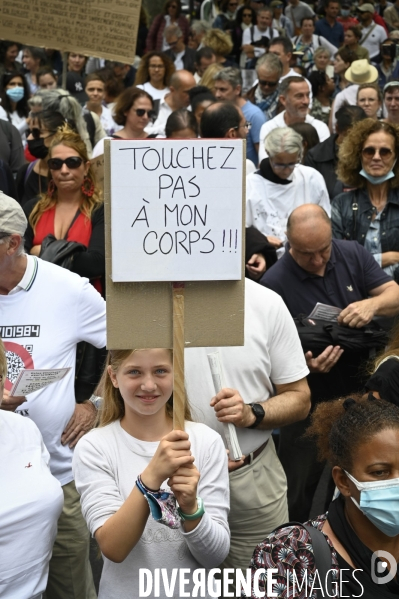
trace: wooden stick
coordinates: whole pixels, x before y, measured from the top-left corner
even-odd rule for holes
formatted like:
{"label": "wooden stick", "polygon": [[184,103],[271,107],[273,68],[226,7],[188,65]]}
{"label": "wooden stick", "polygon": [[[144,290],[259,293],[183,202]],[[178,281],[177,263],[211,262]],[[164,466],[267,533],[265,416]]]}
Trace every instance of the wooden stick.
{"label": "wooden stick", "polygon": [[173,366],[174,372],[173,377],[173,429],[184,430],[184,418],[186,398],[185,394],[184,375],[184,289],[184,283],[172,283],[173,305]]}
{"label": "wooden stick", "polygon": [[67,76],[68,67],[67,64],[67,54],[66,52],[62,52],[63,67],[62,76],[62,89],[66,90]]}

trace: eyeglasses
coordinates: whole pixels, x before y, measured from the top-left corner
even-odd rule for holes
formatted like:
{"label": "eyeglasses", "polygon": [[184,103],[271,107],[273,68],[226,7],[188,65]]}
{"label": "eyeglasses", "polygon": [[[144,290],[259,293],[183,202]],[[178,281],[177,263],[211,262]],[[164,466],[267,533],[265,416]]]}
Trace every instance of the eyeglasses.
{"label": "eyeglasses", "polygon": [[134,109],[134,111],[138,117],[142,117],[147,114],[149,119],[154,119],[156,116],[156,114],[154,110],[136,109]]}
{"label": "eyeglasses", "polygon": [[279,81],[280,80],[270,82],[270,81],[261,80],[259,79],[258,81],[259,85],[266,87],[275,87],[278,85]]}
{"label": "eyeglasses", "polygon": [[73,156],[67,158],[63,160],[59,158],[50,158],[47,162],[48,166],[50,170],[60,170],[64,164],[70,169],[77,169],[82,165],[83,161],[82,157],[77,156]]}
{"label": "eyeglasses", "polygon": [[163,64],[151,65],[151,63],[148,67],[149,69],[160,70],[165,69],[165,65]]}
{"label": "eyeglasses", "polygon": [[285,163],[274,163],[274,162],[270,160],[270,162],[274,169],[279,170],[289,169],[292,170],[300,163],[297,162],[289,163],[283,164]]}
{"label": "eyeglasses", "polygon": [[391,149],[389,148],[381,147],[383,148],[375,148],[370,146],[370,147],[363,148],[362,153],[363,156],[369,158],[373,158],[377,152],[382,159],[386,158],[386,159],[391,157],[393,153]]}
{"label": "eyeglasses", "polygon": [[248,131],[250,131],[252,124],[250,122],[246,121],[244,124],[233,127],[231,128],[236,129],[240,129],[238,128],[243,127]]}
{"label": "eyeglasses", "polygon": [[[33,139],[39,139],[41,138],[42,130],[39,128],[32,128],[31,127],[30,132],[32,135]],[[55,134],[55,131],[45,131],[50,134],[45,137],[50,137]]]}

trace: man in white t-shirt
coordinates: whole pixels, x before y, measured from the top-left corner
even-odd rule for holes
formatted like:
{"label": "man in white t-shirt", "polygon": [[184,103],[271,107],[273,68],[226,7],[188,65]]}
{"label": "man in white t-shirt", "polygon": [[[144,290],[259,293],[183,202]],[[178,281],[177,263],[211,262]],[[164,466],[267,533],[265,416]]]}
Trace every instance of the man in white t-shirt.
{"label": "man in white t-shirt", "polygon": [[265,53],[272,38],[279,36],[279,32],[272,27],[272,13],[270,9],[266,7],[261,7],[257,12],[257,24],[244,30],[242,41],[242,50],[247,54],[247,59],[257,58]]}
{"label": "man in white t-shirt", "polygon": [[359,44],[368,50],[370,59],[371,60],[377,57],[380,52],[380,45],[388,38],[386,31],[382,26],[375,23],[373,18],[374,12],[374,6],[370,2],[357,7],[358,14],[362,27],[362,37]]}
{"label": "man in white t-shirt", "polygon": [[[105,302],[88,280],[55,265],[24,253],[23,238],[27,222],[21,207],[16,201],[0,192],[0,336],[4,341],[8,365],[8,374],[1,409],[14,410],[23,417],[31,418],[39,428],[50,456],[50,470],[62,485],[64,496],[64,509],[58,522],[58,532],[53,551],[45,599],[95,599],[96,595],[89,562],[89,534],[80,509],[80,500],[74,485],[72,471],[73,447],[81,436],[93,427],[97,415],[95,406],[89,400],[81,404],[75,403],[74,382],[77,342],[85,341],[100,348],[105,346]],[[22,369],[55,369],[67,367],[69,371],[62,380],[22,397],[10,397],[9,392]]]}
{"label": "man in white t-shirt", "polygon": [[305,79],[300,77],[287,77],[280,85],[280,94],[279,101],[284,105],[285,110],[272,119],[266,122],[262,127],[260,132],[259,153],[259,163],[268,156],[264,147],[264,141],[269,132],[278,127],[285,127],[298,122],[305,122],[314,126],[318,133],[320,142],[328,138],[330,134],[329,130],[326,124],[321,121],[316,119],[308,114],[309,102],[309,90]]}
{"label": "man in white t-shirt", "polygon": [[[229,523],[231,535],[230,553],[221,567],[247,569],[255,545],[276,527],[288,520],[285,476],[275,450],[271,435],[273,429],[304,419],[310,410],[310,397],[306,377],[308,373],[295,325],[282,300],[274,293],[264,289],[258,284],[246,279],[245,284],[245,335],[244,346],[212,348],[193,348],[185,350],[185,377],[187,394],[196,420],[202,421],[225,437],[224,423],[233,423],[236,427],[239,444],[245,459],[238,462],[229,461],[230,479],[230,506]],[[212,378],[206,354],[219,351],[223,371],[225,388],[215,396]]]}
{"label": "man in white t-shirt", "polygon": [[172,112],[181,108],[187,108],[190,103],[189,91],[196,86],[196,83],[193,74],[185,70],[175,71],[171,78],[170,85],[170,90],[161,101],[157,118],[154,123],[149,123],[144,130],[150,135],[156,135],[165,136],[165,127],[167,119]]}

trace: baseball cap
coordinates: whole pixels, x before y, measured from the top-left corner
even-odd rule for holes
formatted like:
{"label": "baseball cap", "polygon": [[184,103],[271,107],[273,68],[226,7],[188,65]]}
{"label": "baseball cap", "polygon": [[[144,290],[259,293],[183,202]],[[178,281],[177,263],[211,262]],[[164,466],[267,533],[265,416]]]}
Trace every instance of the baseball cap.
{"label": "baseball cap", "polygon": [[72,96],[82,105],[88,101],[88,97],[84,90],[84,81],[80,74],[72,71],[67,74],[66,87],[71,96]]}
{"label": "baseball cap", "polygon": [[361,6],[358,6],[356,9],[357,11],[374,13],[374,9],[375,11],[373,4],[369,3],[366,3]]}
{"label": "baseball cap", "polygon": [[25,215],[20,205],[16,200],[0,191],[0,234],[4,233],[11,234],[17,234],[23,237],[25,233],[28,223]]}

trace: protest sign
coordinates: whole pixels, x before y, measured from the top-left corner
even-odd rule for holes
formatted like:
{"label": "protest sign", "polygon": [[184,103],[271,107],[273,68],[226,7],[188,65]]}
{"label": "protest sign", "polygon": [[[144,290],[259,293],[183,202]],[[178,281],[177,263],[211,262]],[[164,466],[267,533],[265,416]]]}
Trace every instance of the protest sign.
{"label": "protest sign", "polygon": [[110,59],[131,64],[135,58],[136,43],[141,3],[140,0],[74,0],[15,0],[0,0],[0,38],[19,42],[25,45],[40,46]]}
{"label": "protest sign", "polygon": [[242,219],[243,145],[241,140],[116,140],[111,142],[111,207],[112,281],[117,282],[240,280],[242,275]]}
{"label": "protest sign", "polygon": [[[173,347],[173,331],[172,320],[173,308],[170,282],[159,282],[160,275],[157,269],[152,271],[153,282],[123,283],[114,282],[111,276],[114,247],[111,243],[111,188],[115,174],[111,171],[110,148],[114,143],[119,144],[119,140],[104,140],[104,187],[106,234],[107,348],[112,349],[124,349],[146,347]],[[238,235],[240,251],[239,255],[242,276],[241,280],[195,281],[186,281],[184,292],[185,309],[184,340],[185,347],[213,347],[235,345],[244,345],[244,242],[245,177],[241,177],[241,187],[236,189],[234,193],[240,194],[241,218],[242,225]],[[240,148],[241,172],[245,174],[245,141],[219,140],[185,140],[177,142],[182,147],[191,144],[200,144],[205,147],[205,142]],[[161,143],[176,143],[170,140],[145,140],[145,145]],[[118,171],[123,181],[130,177],[126,171]],[[113,207],[119,204],[119,196],[112,196]],[[131,221],[126,223],[126,229],[133,230]],[[214,196],[209,194],[208,201],[215,203]],[[216,200],[219,196],[220,189],[216,191]],[[185,279],[177,272],[180,281]],[[232,169],[224,172],[232,174]]]}

